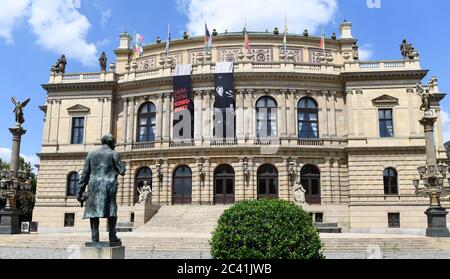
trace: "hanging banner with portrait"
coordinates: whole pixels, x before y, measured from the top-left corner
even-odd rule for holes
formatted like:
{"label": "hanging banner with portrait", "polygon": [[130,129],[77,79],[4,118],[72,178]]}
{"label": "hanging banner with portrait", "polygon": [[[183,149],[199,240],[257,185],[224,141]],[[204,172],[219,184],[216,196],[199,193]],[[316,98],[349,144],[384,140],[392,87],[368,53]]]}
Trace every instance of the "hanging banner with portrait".
{"label": "hanging banner with portrait", "polygon": [[234,64],[231,62],[216,62],[215,86],[215,108],[225,109],[227,108],[234,107],[233,80],[233,72]]}
{"label": "hanging banner with portrait", "polygon": [[233,74],[234,64],[231,62],[216,62],[215,87],[215,102],[214,109],[215,107],[214,120],[214,134],[215,138],[224,139],[228,139],[235,138],[235,114],[234,85]]}
{"label": "hanging banner with portrait", "polygon": [[173,111],[173,124],[174,132],[173,136],[175,140],[186,139],[192,139],[194,130],[193,123],[194,123],[193,118],[193,103],[191,99],[191,80],[192,64],[186,64],[184,65],[176,65],[173,78]]}

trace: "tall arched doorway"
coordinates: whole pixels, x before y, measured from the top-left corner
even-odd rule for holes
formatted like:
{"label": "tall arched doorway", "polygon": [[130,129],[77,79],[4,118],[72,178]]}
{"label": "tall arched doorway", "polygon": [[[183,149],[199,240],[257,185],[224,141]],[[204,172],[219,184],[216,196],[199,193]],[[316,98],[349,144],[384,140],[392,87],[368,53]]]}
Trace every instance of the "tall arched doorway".
{"label": "tall arched doorway", "polygon": [[215,170],[214,177],[214,184],[215,198],[214,200],[215,204],[233,204],[235,201],[235,173],[233,168],[229,165],[221,165]]}
{"label": "tall arched doorway", "polygon": [[321,204],[321,197],[320,174],[320,170],[316,166],[312,165],[307,165],[302,168],[301,173],[301,182],[303,187],[306,191],[305,196],[306,202],[309,204]]}
{"label": "tall arched doorway", "polygon": [[262,165],[258,170],[258,199],[278,199],[278,172],[276,168],[272,165]]}
{"label": "tall arched doorway", "polygon": [[179,166],[175,171],[173,177],[173,191],[172,189],[173,197],[173,204],[176,205],[192,204],[192,173],[191,169],[187,166]]}

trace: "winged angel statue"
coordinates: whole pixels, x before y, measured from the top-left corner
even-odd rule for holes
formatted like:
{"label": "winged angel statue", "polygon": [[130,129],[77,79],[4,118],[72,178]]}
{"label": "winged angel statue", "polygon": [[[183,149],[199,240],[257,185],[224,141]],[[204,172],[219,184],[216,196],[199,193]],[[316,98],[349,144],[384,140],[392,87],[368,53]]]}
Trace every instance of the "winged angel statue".
{"label": "winged angel statue", "polygon": [[21,102],[17,101],[17,100],[14,96],[12,99],[12,102],[15,106],[15,108],[13,112],[15,113],[16,123],[18,125],[22,125],[25,121],[23,111],[24,109],[30,101],[30,99],[25,100],[27,101]]}

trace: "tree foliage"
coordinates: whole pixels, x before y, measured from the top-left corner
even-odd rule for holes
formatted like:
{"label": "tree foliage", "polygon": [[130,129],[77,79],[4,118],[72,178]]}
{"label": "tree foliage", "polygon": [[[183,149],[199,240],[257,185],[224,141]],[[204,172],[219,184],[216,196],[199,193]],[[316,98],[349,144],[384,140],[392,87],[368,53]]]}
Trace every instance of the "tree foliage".
{"label": "tree foliage", "polygon": [[[22,197],[17,201],[17,205],[18,209],[22,212],[21,219],[20,221],[32,221],[32,215],[35,204],[35,199],[37,184],[37,179],[36,175],[33,171],[33,167],[32,167],[31,163],[25,161],[24,158],[20,157],[19,162],[19,169],[26,172],[28,178],[31,182],[31,187],[32,185],[31,192],[27,195]],[[0,170],[9,170],[11,165],[5,162],[0,159]],[[6,203],[4,200],[0,200],[0,209],[4,207]]]}

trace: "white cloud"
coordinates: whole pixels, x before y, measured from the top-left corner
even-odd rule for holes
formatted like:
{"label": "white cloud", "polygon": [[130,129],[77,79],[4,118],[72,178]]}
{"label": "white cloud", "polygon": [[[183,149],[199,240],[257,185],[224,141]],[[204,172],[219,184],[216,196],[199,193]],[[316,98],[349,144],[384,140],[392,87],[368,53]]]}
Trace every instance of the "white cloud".
{"label": "white cloud", "polygon": [[285,6],[287,7],[287,11],[289,30],[292,33],[302,33],[306,27],[311,33],[315,33],[319,27],[332,21],[337,9],[337,0],[287,0],[283,1],[263,0],[177,0],[177,9],[188,16],[187,30],[195,35],[200,35],[204,33],[205,19],[211,29],[214,28],[221,32],[226,29],[230,31],[241,31],[244,26],[245,18],[247,18],[248,28],[251,31],[263,31],[267,29],[272,30],[277,26],[281,31],[283,29],[286,12]]}
{"label": "white cloud", "polygon": [[442,128],[443,132],[444,142],[446,142],[450,141],[450,118],[449,113],[445,112],[447,111],[442,110],[441,112],[442,124]]}
{"label": "white cloud", "polygon": [[359,56],[360,60],[365,61],[370,60],[372,58],[373,54],[372,45],[368,44],[366,44],[359,48]]}
{"label": "white cloud", "polygon": [[97,58],[97,49],[94,43],[87,43],[86,36],[88,31],[91,26],[87,18],[77,10],[77,6],[73,4],[73,0],[33,0],[30,9],[30,17],[28,21],[30,24],[33,32],[37,37],[37,44],[46,50],[51,51],[57,54],[66,54],[68,59],[76,59],[86,66],[92,66],[96,64]]}
{"label": "white cloud", "polygon": [[0,38],[5,39],[8,44],[13,44],[13,38],[12,31],[17,22],[25,16],[27,12],[27,8],[29,4],[30,0],[0,0]]}
{"label": "white cloud", "polygon": [[105,27],[105,26],[111,17],[112,16],[112,12],[111,9],[107,9],[107,10],[101,12],[101,26],[104,27]]}
{"label": "white cloud", "polygon": [[[11,158],[11,149],[7,148],[4,148],[0,147],[0,159],[4,161],[5,162],[9,163]],[[32,167],[35,168],[33,167],[37,164],[39,164],[40,160],[38,156],[36,155],[29,155],[21,154],[20,156],[24,158],[25,162],[30,162]]]}

